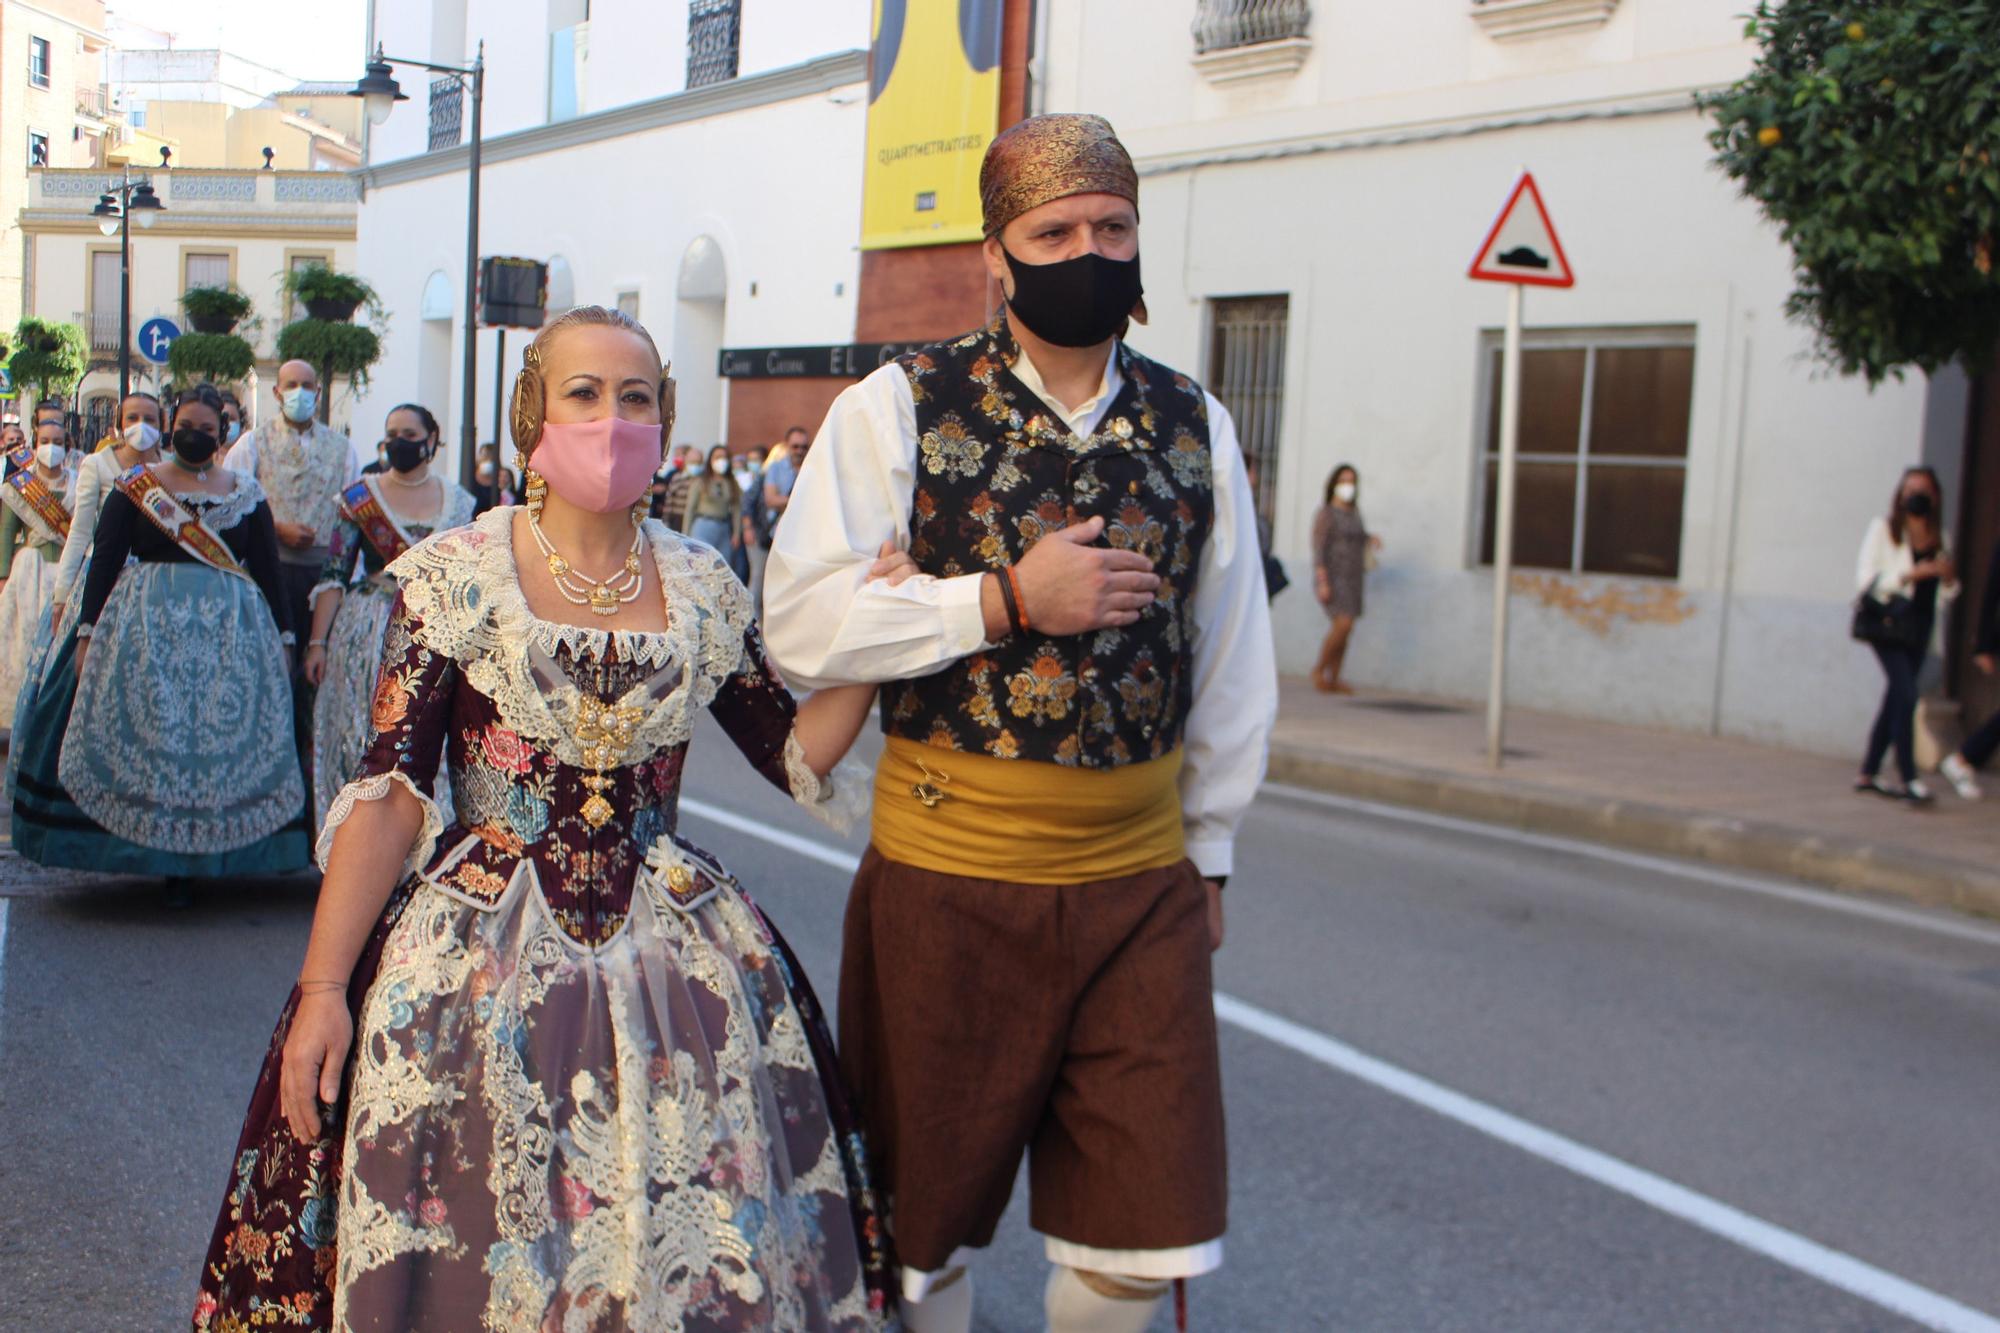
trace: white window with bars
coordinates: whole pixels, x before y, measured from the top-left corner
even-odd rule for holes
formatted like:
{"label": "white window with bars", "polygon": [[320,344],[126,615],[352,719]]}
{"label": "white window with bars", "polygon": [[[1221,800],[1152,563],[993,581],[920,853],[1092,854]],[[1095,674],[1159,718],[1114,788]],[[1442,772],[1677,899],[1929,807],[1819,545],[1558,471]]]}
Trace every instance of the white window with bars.
{"label": "white window with bars", "polygon": [[48,89],[51,85],[51,46],[47,38],[29,36],[29,81],[35,88]]}
{"label": "white window with bars", "polygon": [[1255,469],[1257,513],[1268,522],[1273,518],[1278,477],[1278,455],[1283,416],[1289,301],[1287,294],[1213,299],[1211,303],[1211,344],[1206,386],[1231,414],[1246,461]]}
{"label": "white window with bars", "polygon": [[686,88],[692,89],[734,79],[739,69],[741,26],[741,0],[689,0]]}

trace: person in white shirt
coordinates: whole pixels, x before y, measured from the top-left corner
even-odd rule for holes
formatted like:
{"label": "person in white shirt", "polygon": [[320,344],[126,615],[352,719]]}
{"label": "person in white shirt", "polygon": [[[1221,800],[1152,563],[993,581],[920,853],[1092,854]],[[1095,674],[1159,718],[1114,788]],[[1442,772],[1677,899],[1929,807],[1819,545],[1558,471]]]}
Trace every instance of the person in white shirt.
{"label": "person in white shirt", "polygon": [[[1885,690],[1870,735],[1855,790],[1895,797],[1918,805],[1930,802],[1934,795],[1917,776],[1914,748],[1914,720],[1918,697],[1918,678],[1933,639],[1938,605],[1955,597],[1959,590],[1955,565],[1942,537],[1943,498],[1941,482],[1929,467],[1912,467],[1900,477],[1888,516],[1871,519],[1859,553],[1856,576],[1860,597],[1887,611],[1887,623],[1869,642],[1885,672]],[[1879,775],[1880,767],[1892,744],[1902,782],[1900,789],[1884,782]]]}
{"label": "person in white shirt", "polygon": [[[1225,1155],[1210,972],[1236,827],[1262,776],[1277,682],[1252,501],[1230,415],[1192,380],[1135,352],[1120,335],[1144,310],[1139,279],[1137,175],[1108,123],[1094,116],[1033,117],[995,138],[981,172],[986,263],[1007,304],[990,328],[904,356],[841,393],[800,470],[770,552],[765,589],[768,644],[793,687],[880,681],[886,747],[877,771],[871,844],[849,901],[840,1010],[842,1051],[881,1170],[902,1264],[903,1320],[916,1333],[971,1327],[966,1253],[990,1243],[1024,1151],[1029,1155],[1033,1220],[1053,1263],[1045,1307],[1055,1333],[1144,1328],[1172,1283],[1216,1268],[1225,1224]],[[873,559],[905,546],[918,576],[869,583]]]}
{"label": "person in white shirt", "polygon": [[[316,420],[320,389],[314,367],[296,359],[280,366],[272,391],[280,411],[228,449],[224,464],[233,471],[255,476],[270,502],[278,539],[287,623],[299,627],[311,624],[311,597],[328,558],[328,547],[338,520],[340,494],[361,478],[363,463],[347,436]],[[311,738],[313,734],[313,688],[295,662],[293,673],[295,729],[308,791],[311,787]]]}

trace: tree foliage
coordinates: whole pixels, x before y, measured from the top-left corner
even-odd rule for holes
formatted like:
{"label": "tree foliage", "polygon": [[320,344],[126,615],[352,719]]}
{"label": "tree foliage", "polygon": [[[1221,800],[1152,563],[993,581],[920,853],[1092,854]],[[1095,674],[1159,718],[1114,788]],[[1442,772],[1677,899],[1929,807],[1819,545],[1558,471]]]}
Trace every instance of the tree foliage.
{"label": "tree foliage", "polygon": [[246,340],[233,334],[184,333],[174,340],[168,351],[168,369],[174,385],[182,386],[205,381],[221,384],[233,384],[241,381],[249,374],[255,363],[254,349]]}
{"label": "tree foliage", "polygon": [[2000,280],[1994,272],[2000,222],[2000,7],[1986,0],[1760,0],[1747,29],[1763,50],[1749,77],[1701,101],[1717,125],[1709,135],[1720,165],[1780,228],[1794,255],[1796,285],[1787,312],[1813,328],[1826,361],[1875,383],[1912,365],[1929,372],[1954,360],[1983,369],[2000,337]]}
{"label": "tree foliage", "polygon": [[303,319],[285,325],[278,334],[277,351],[281,360],[301,360],[319,369],[323,378],[337,375],[350,377],[358,388],[366,385],[368,369],[381,357],[381,342],[376,332],[368,326],[349,323]]}
{"label": "tree foliage", "polygon": [[17,384],[35,386],[39,398],[64,397],[73,392],[87,371],[89,358],[88,342],[82,328],[74,324],[27,316],[20,321],[11,343],[14,350],[8,368]]}

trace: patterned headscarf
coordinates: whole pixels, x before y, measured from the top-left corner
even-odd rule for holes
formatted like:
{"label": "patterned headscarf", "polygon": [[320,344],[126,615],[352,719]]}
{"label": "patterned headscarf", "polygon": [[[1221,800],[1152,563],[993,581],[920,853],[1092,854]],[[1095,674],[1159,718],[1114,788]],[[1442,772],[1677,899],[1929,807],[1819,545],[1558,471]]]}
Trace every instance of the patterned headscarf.
{"label": "patterned headscarf", "polygon": [[985,234],[990,238],[1019,216],[1054,200],[1085,193],[1104,193],[1123,197],[1137,206],[1138,178],[1132,160],[1106,119],[1093,115],[1065,113],[1029,117],[1001,133],[990,144],[982,164],[980,184]]}

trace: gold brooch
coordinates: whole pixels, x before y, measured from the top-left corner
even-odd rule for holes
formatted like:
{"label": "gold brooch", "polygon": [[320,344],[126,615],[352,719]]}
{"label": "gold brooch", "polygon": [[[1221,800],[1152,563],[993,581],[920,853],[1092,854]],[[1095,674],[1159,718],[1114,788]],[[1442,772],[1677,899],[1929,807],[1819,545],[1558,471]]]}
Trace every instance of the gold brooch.
{"label": "gold brooch", "polygon": [[933,809],[949,796],[943,787],[950,782],[949,774],[934,773],[919,760],[919,766],[924,776],[923,781],[912,784],[910,793],[927,809]]}

